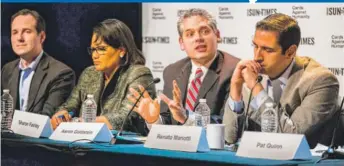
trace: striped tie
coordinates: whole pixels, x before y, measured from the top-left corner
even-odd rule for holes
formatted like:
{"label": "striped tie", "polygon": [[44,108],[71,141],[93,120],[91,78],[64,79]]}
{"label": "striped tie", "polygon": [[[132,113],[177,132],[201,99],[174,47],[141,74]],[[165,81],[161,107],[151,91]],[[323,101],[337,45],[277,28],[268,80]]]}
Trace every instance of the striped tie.
{"label": "striped tie", "polygon": [[186,101],[186,105],[185,108],[190,111],[192,111],[194,110],[194,106],[196,102],[200,87],[201,87],[201,80],[200,78],[202,77],[203,73],[200,67],[196,71],[195,79],[193,80],[192,81],[190,86],[188,90]]}

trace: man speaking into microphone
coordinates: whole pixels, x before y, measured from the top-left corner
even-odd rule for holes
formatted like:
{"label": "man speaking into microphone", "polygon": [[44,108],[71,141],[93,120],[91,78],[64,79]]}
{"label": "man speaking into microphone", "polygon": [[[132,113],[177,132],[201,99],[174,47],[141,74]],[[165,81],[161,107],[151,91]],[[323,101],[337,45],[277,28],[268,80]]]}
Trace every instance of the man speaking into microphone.
{"label": "man speaking into microphone", "polygon": [[[277,132],[286,133],[305,134],[307,140],[311,148],[315,146],[320,139],[325,129],[323,124],[334,115],[335,111],[339,88],[339,83],[335,76],[327,69],[309,57],[304,57],[296,56],[296,52],[300,42],[301,34],[299,26],[296,20],[287,15],[278,13],[270,15],[257,23],[253,41],[254,53],[254,60],[242,61],[238,63],[232,77],[230,87],[230,96],[225,107],[225,111],[223,121],[226,125],[226,141],[230,143],[235,143],[241,134],[243,126],[247,124],[247,130],[256,131],[261,131],[261,122],[260,117],[265,108],[265,103],[273,103],[278,116],[278,127]],[[250,92],[252,93],[252,100],[248,106],[248,100]],[[257,81],[259,74],[262,74],[262,81]],[[244,122],[247,114],[248,123]],[[245,113],[245,107],[250,107]]]}

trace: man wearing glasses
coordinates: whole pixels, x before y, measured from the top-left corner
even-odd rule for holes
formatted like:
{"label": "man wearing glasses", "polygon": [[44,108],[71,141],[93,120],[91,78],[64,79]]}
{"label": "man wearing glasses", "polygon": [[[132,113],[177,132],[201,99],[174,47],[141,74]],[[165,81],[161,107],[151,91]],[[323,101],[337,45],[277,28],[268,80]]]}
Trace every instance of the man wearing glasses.
{"label": "man wearing glasses", "polygon": [[13,98],[13,107],[17,110],[25,111],[40,114],[46,115],[50,117],[55,113],[56,108],[66,100],[74,86],[75,80],[75,75],[73,70],[69,67],[53,58],[43,51],[43,43],[46,37],[45,30],[45,22],[38,12],[32,10],[24,9],[14,14],[11,19],[11,42],[14,53],[20,58],[7,64],[2,68],[1,77],[2,89],[9,89],[10,93]]}

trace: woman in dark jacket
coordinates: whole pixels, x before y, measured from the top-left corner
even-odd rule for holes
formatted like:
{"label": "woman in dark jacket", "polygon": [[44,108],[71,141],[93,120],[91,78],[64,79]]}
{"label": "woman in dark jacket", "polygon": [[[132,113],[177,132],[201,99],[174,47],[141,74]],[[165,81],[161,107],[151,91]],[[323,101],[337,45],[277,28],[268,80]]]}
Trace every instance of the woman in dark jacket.
{"label": "woman in dark jacket", "polygon": [[[54,129],[62,122],[62,118],[58,118],[62,114],[68,122],[72,119],[68,114],[69,111],[75,111],[77,115],[81,115],[82,102],[86,99],[88,94],[92,94],[97,104],[97,115],[96,122],[101,122],[106,123],[109,129],[119,130],[126,116],[129,111],[127,105],[131,104],[126,97],[130,93],[128,88],[136,88],[140,85],[146,86],[153,81],[153,77],[149,68],[145,67],[145,58],[136,46],[134,40],[132,33],[128,27],[121,21],[114,19],[107,19],[94,27],[92,37],[91,46],[88,50],[92,58],[94,65],[85,69],[81,75],[77,84],[68,100],[60,106],[57,113],[53,116],[51,121]],[[145,122],[137,113],[132,112],[125,125],[124,130],[140,133],[145,133]],[[146,89],[151,96],[156,96],[154,84]]]}

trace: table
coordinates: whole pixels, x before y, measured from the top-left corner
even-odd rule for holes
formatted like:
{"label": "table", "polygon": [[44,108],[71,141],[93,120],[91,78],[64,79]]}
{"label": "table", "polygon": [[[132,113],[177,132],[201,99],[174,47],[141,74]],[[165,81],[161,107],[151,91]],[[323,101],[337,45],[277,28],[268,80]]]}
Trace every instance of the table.
{"label": "table", "polygon": [[[45,138],[33,138],[12,134],[2,134],[1,157],[2,158],[1,165],[33,165],[38,166],[49,165],[49,166],[56,165],[115,165],[122,164],[126,166],[129,165],[153,165],[162,166],[171,165],[175,166],[186,165],[256,165],[313,165],[320,157],[313,157],[312,160],[287,161],[259,159],[247,158],[235,156],[234,152],[222,150],[198,153],[183,152],[145,148],[142,143],[129,141],[124,143],[135,143],[133,144],[122,144],[110,145],[107,143],[81,143],[77,142],[73,143],[69,142],[52,140]],[[344,165],[344,160],[327,160],[320,163],[333,164]],[[131,140],[130,136],[120,138],[118,139]]]}

